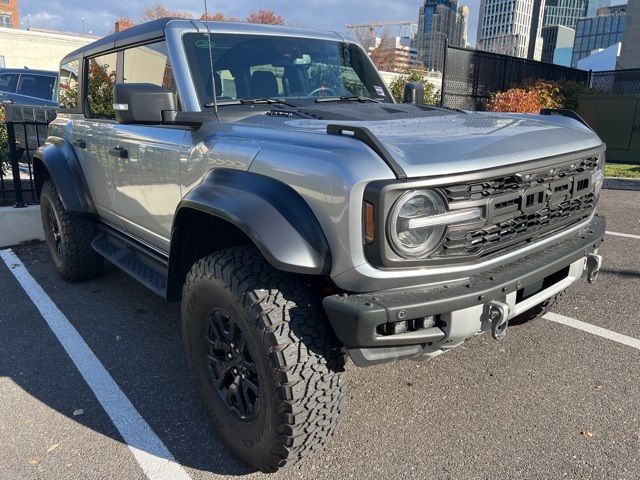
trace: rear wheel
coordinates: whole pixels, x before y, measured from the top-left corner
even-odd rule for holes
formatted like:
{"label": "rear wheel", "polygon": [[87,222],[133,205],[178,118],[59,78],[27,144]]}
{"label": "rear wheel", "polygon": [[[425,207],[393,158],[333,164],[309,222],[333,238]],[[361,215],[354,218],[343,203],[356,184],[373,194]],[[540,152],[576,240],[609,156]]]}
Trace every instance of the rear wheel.
{"label": "rear wheel", "polygon": [[66,211],[54,186],[48,179],[43,185],[40,197],[41,216],[46,242],[48,246],[56,269],[60,276],[67,281],[75,282],[92,278],[97,276],[102,272],[103,264],[103,259],[91,246],[91,242],[98,233],[97,223],[93,218],[78,216]]}
{"label": "rear wheel", "polygon": [[187,358],[194,374],[195,383],[210,419],[222,440],[232,452],[249,465],[265,472],[273,472],[286,465],[294,464],[322,448],[336,432],[345,407],[346,383],[343,352],[313,294],[313,289],[301,278],[274,270],[255,249],[237,246],[203,258],[194,265],[188,275],[183,291],[182,310],[183,334]]}

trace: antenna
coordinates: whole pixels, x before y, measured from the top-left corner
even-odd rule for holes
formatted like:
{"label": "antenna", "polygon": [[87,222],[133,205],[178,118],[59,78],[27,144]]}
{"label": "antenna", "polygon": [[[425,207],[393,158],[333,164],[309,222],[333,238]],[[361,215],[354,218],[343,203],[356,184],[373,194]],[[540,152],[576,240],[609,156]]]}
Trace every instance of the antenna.
{"label": "antenna", "polygon": [[217,117],[218,110],[217,97],[215,79],[215,73],[214,69],[212,48],[211,37],[211,32],[208,23],[209,16],[208,13],[207,0],[204,0],[204,8],[205,18],[204,22],[207,32],[207,39],[209,55],[211,76],[213,96],[213,101],[214,111]]}

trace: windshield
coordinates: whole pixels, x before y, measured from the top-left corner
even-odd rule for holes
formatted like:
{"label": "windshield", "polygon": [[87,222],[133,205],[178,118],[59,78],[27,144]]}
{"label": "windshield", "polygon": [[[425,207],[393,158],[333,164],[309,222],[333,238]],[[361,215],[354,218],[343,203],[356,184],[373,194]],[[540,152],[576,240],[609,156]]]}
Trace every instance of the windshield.
{"label": "windshield", "polygon": [[306,38],[237,34],[212,34],[210,44],[206,34],[198,33],[184,34],[184,45],[201,105],[213,103],[213,92],[210,68],[209,45],[212,51],[216,94],[219,103],[267,98],[313,100],[323,97],[366,97],[381,101],[392,101],[386,87],[365,53],[359,46],[351,43]]}

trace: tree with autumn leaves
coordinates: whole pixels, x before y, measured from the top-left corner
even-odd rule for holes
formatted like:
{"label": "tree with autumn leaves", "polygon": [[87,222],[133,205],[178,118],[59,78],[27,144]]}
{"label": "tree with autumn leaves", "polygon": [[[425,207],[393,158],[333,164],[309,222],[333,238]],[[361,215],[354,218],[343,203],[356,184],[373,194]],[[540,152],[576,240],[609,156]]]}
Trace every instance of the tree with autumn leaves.
{"label": "tree with autumn leaves", "polygon": [[[129,17],[122,17],[116,20],[115,25],[115,31],[121,31],[131,27],[139,23],[142,23],[161,18],[171,17],[178,18],[193,18],[192,14],[188,12],[173,10],[166,7],[159,3],[145,10],[141,19],[137,21]],[[283,17],[278,15],[272,10],[261,9],[250,14],[244,21],[251,23],[255,23],[279,25],[284,25],[285,21]],[[227,17],[221,12],[217,12],[213,14],[207,14],[203,13],[199,18],[202,20],[215,21],[243,21],[233,17]]]}

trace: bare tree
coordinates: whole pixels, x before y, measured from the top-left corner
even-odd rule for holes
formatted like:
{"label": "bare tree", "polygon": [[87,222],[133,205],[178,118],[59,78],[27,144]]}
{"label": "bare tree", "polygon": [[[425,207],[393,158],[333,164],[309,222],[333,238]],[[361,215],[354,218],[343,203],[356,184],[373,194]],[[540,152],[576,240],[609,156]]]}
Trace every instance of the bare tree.
{"label": "bare tree", "polygon": [[368,27],[357,27],[353,29],[353,33],[356,38],[366,51],[368,51],[375,47],[376,33],[376,29],[373,27],[366,26]]}
{"label": "bare tree", "polygon": [[386,71],[392,71],[394,68],[396,60],[396,50],[395,37],[391,36],[388,31],[382,30],[377,45],[370,51],[370,55],[374,63],[379,70]]}

